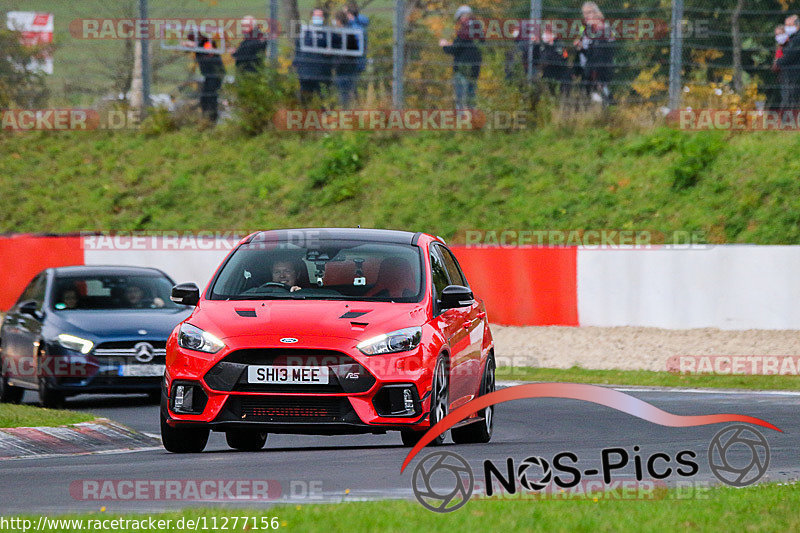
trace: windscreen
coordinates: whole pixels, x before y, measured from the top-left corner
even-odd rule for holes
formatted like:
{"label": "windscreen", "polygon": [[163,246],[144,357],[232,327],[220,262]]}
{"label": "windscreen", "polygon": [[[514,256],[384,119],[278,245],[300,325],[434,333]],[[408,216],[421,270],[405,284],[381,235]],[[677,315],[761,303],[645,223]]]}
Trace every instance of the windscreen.
{"label": "windscreen", "polygon": [[54,281],[54,288],[52,294],[52,307],[57,311],[77,310],[142,309],[176,309],[185,307],[174,303],[169,299],[172,284],[167,277],[139,275],[83,275],[57,277]]}
{"label": "windscreen", "polygon": [[317,299],[416,302],[421,300],[423,288],[420,251],[417,246],[350,240],[316,240],[313,245],[259,242],[242,245],[234,252],[216,279],[210,294],[210,299],[250,300],[273,299]]}

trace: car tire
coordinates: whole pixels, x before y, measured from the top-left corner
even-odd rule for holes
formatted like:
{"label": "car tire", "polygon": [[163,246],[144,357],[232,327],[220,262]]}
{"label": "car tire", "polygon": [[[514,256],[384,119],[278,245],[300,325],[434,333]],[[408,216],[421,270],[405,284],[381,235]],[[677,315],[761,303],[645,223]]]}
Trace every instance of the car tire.
{"label": "car tire", "polygon": [[54,409],[63,409],[65,397],[63,393],[52,388],[48,385],[46,378],[40,376],[38,389],[39,395],[39,402],[42,407]]}
{"label": "car tire", "polygon": [[162,444],[167,451],[180,454],[187,453],[201,453],[205,448],[209,439],[210,430],[206,428],[198,428],[172,427],[168,425],[165,417],[162,411],[161,418],[161,432]]}
{"label": "car tire", "polygon": [[9,385],[7,376],[5,376],[3,370],[5,366],[1,355],[0,358],[0,403],[6,403],[19,404],[23,398],[24,392],[22,388]]}
{"label": "car tire", "polygon": [[253,452],[261,450],[265,446],[268,436],[267,432],[257,430],[245,429],[233,429],[226,431],[226,440],[228,445],[235,450]]}
{"label": "car tire", "polygon": [[[494,414],[494,406],[489,406],[480,412],[482,419],[468,425],[461,427],[452,429],[451,434],[453,441],[457,444],[463,444],[486,443],[490,442],[493,430]],[[482,379],[479,397],[495,391],[495,366],[494,357],[490,355],[487,361]]]}
{"label": "car tire", "polygon": [[[449,379],[447,365],[444,358],[440,358],[437,362],[434,372],[430,398],[430,410],[429,415],[430,427],[432,427],[447,415],[449,411]],[[401,435],[402,441],[405,446],[412,446],[416,445],[425,433],[425,431],[402,430]],[[443,444],[448,433],[445,432],[437,437],[429,444],[436,446]]]}

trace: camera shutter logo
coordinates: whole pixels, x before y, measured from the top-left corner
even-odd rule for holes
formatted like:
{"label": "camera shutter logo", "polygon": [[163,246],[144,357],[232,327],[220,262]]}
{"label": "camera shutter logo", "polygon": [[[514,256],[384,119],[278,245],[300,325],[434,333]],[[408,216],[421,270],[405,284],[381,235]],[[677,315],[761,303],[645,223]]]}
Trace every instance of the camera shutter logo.
{"label": "camera shutter logo", "polygon": [[138,343],[134,346],[135,354],[135,359],[142,363],[147,363],[151,362],[154,358],[154,348],[150,343],[142,342]]}
{"label": "camera shutter logo", "polygon": [[766,472],[770,461],[770,449],[766,438],[759,432],[750,426],[741,424],[726,427],[713,437],[708,450],[709,466],[716,477],[725,484],[736,487],[744,487],[752,484],[759,480]]}
{"label": "camera shutter logo", "polygon": [[[519,466],[517,475],[521,486],[530,491],[539,491],[545,488],[550,482],[552,478],[552,471],[550,465],[544,458],[536,456],[527,457]],[[542,470],[541,476],[538,481],[532,481],[533,477],[529,478],[530,469],[535,466]]]}
{"label": "camera shutter logo", "polygon": [[414,469],[412,477],[412,486],[416,499],[425,507],[433,512],[445,513],[457,510],[468,502],[474,490],[474,476],[471,468],[464,458],[454,452],[440,451],[427,455]]}

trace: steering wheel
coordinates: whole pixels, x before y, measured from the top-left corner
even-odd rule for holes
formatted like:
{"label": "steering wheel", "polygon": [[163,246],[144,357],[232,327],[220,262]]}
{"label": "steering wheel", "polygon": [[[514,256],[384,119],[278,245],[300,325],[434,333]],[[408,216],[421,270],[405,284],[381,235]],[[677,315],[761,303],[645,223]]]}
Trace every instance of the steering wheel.
{"label": "steering wheel", "polygon": [[287,286],[282,283],[278,282],[268,282],[259,286],[259,288],[266,287],[277,287],[286,290],[287,292],[291,290]]}

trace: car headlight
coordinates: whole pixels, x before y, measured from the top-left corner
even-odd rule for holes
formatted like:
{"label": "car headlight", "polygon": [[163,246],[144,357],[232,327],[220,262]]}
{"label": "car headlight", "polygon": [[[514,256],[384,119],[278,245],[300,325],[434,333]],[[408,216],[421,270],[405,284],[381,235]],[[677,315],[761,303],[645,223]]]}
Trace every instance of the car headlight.
{"label": "car headlight", "polygon": [[57,337],[58,343],[63,347],[71,350],[78,351],[83,354],[88,354],[92,349],[94,345],[92,341],[69,334],[59,334]]}
{"label": "car headlight", "polygon": [[358,344],[357,348],[363,353],[370,356],[375,355],[408,351],[414,349],[420,344],[422,332],[420,327],[411,327],[402,329],[389,333],[380,335],[366,340]]}
{"label": "car headlight", "polygon": [[178,337],[178,345],[183,348],[208,353],[216,353],[225,347],[225,344],[215,336],[188,323],[185,323],[181,325]]}

